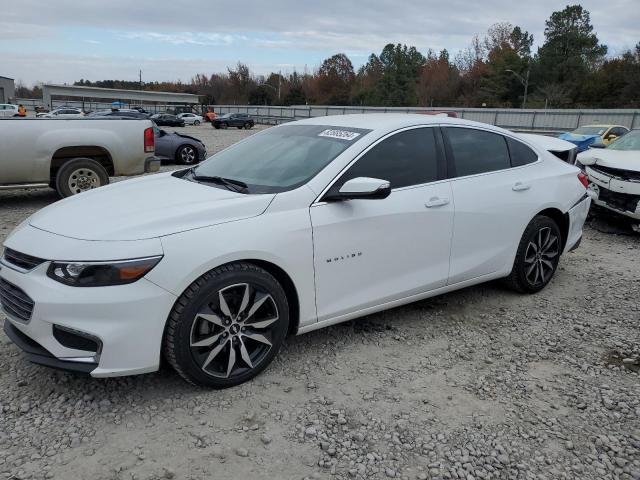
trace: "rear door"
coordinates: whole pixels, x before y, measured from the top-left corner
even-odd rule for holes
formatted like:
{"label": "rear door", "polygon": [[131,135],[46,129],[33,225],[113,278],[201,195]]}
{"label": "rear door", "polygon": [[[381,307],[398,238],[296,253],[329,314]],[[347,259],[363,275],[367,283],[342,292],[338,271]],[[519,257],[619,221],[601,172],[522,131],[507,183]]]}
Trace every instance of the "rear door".
{"label": "rear door", "polygon": [[333,202],[319,202],[311,206],[310,213],[313,230],[318,319],[322,321],[417,294],[444,286],[448,278],[450,246],[453,223],[453,208],[450,183],[445,178],[443,157],[435,128],[418,127],[397,132],[380,141],[368,150],[338,178],[329,191],[337,190],[348,180],[358,177],[369,177],[387,180],[391,183],[392,193],[386,199],[378,200],[364,199]]}
{"label": "rear door", "polygon": [[544,192],[543,180],[536,174],[538,155],[530,148],[521,142],[490,131],[475,128],[447,126],[443,131],[455,208],[449,285],[491,274],[509,267],[524,229],[535,213],[540,201],[540,194]]}

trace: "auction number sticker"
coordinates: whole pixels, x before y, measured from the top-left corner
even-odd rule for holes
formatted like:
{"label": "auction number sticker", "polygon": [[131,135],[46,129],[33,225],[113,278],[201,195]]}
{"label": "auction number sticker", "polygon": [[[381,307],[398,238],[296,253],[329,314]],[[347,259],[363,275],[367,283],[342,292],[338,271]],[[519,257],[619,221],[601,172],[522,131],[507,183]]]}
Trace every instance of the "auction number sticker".
{"label": "auction number sticker", "polygon": [[327,129],[320,133],[318,136],[322,137],[326,137],[339,139],[344,140],[351,141],[360,136],[360,133],[345,130],[331,129]]}

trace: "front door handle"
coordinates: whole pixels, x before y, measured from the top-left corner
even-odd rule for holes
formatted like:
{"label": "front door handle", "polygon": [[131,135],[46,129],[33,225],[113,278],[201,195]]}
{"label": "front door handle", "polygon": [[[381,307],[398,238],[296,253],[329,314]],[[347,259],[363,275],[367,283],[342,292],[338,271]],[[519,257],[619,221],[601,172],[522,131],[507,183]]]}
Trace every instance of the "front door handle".
{"label": "front door handle", "polygon": [[428,200],[430,201],[425,203],[426,208],[431,208],[443,206],[447,205],[449,202],[449,198],[433,197]]}
{"label": "front door handle", "polygon": [[530,189],[531,187],[531,185],[522,183],[523,182],[517,182],[512,188],[513,191],[525,191]]}

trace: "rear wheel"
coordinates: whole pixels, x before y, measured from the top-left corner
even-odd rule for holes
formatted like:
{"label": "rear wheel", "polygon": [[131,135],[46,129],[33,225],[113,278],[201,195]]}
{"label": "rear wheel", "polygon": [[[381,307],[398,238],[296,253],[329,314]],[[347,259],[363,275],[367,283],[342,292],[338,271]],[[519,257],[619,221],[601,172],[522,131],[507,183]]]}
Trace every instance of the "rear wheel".
{"label": "rear wheel", "polygon": [[560,230],[555,221],[545,216],[536,216],[527,226],[519,244],[512,271],[506,281],[509,286],[517,291],[524,293],[535,293],[541,290],[548,284],[555,273],[560,258],[562,245],[562,238]]}
{"label": "rear wheel", "polygon": [[57,172],[55,182],[55,187],[60,196],[64,198],[105,185],[109,183],[109,177],[107,172],[103,166],[98,162],[92,159],[86,158],[76,158],[65,163]]}
{"label": "rear wheel", "polygon": [[220,267],[204,275],[190,285],[178,300],[169,316],[163,343],[163,352],[168,361],[181,376],[190,383],[216,388],[226,388],[245,382],[260,373],[273,359],[282,345],[288,329],[289,315],[287,299],[283,289],[274,277],[264,270],[250,263],[239,262]]}

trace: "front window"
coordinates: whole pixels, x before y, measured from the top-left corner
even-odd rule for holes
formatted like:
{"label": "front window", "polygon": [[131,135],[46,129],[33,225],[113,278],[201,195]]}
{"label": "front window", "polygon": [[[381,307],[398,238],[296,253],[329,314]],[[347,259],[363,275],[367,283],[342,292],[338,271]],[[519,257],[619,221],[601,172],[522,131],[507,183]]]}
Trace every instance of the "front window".
{"label": "front window", "polygon": [[607,128],[592,126],[585,126],[577,129],[572,132],[573,134],[580,135],[596,135],[600,136],[604,134]]}
{"label": "front window", "polygon": [[246,183],[248,193],[275,193],[294,189],[306,183],[351,145],[371,131],[370,130],[342,127],[334,127],[322,125],[284,125],[278,127],[274,127],[251,137],[211,157],[192,171],[194,176],[205,177],[221,177]]}
{"label": "front window", "polygon": [[640,130],[636,130],[626,134],[608,146],[607,149],[613,150],[630,151],[640,151]]}

